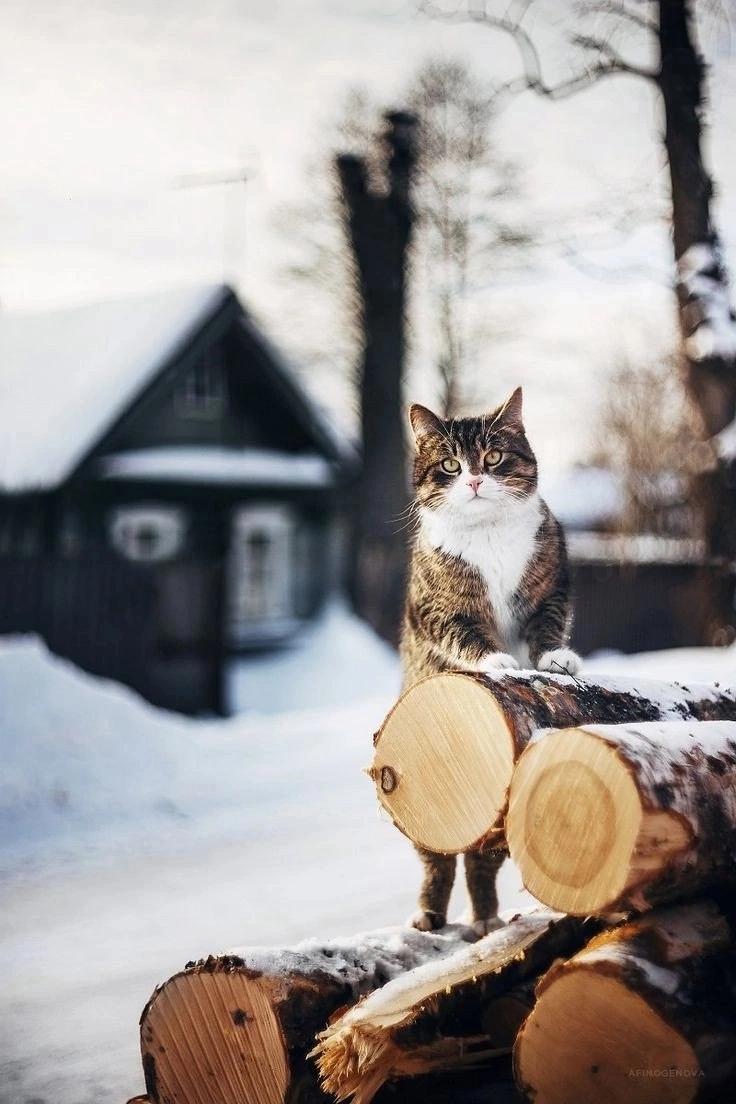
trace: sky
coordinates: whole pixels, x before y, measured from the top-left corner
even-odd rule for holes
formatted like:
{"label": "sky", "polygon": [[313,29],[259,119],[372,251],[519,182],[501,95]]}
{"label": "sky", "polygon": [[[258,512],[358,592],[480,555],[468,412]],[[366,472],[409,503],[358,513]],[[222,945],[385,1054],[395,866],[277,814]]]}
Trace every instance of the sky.
{"label": "sky", "polygon": [[[293,243],[280,223],[284,206],[304,201],[307,167],[324,147],[329,126],[348,87],[362,83],[380,100],[396,102],[412,68],[430,55],[465,59],[481,77],[502,81],[518,71],[518,55],[504,36],[483,28],[439,23],[418,14],[414,0],[231,0],[50,0],[0,0],[0,309],[36,309],[226,278],[232,281],[274,336],[293,355],[323,347],[327,362],[338,319],[317,295],[284,282],[283,270]],[[499,272],[476,296],[488,319],[489,338],[479,357],[482,400],[493,406],[519,381],[526,386],[529,430],[545,462],[561,467],[583,453],[590,441],[593,412],[617,356],[658,355],[674,338],[670,245],[665,220],[666,186],[657,95],[645,82],[626,77],[612,79],[564,103],[549,103],[527,93],[506,104],[494,131],[500,152],[519,160],[528,210],[546,229],[548,244],[522,273]],[[731,125],[736,92],[736,68],[726,16],[703,23],[701,40],[712,67],[710,155],[720,189],[719,214],[726,243],[736,252],[736,136]],[[550,79],[568,74],[576,59],[562,37],[571,9],[566,1],[537,0],[530,25],[541,44]],[[431,402],[433,393],[421,323],[412,334],[411,398]],[[347,382],[314,370],[309,381],[324,402],[345,417]],[[622,235],[614,224],[630,209],[640,212],[631,231]],[[206,183],[225,176],[236,183]]]}

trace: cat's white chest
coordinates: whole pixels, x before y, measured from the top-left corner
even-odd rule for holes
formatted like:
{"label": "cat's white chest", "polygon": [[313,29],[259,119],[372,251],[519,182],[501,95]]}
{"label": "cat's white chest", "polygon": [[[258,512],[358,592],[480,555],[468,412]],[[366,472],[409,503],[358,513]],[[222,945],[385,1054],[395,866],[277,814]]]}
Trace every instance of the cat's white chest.
{"label": "cat's white chest", "polygon": [[536,547],[536,537],[541,519],[539,500],[535,496],[483,524],[463,525],[461,521],[446,518],[440,511],[425,511],[423,517],[423,533],[435,548],[457,556],[479,571],[486,585],[488,597],[497,626],[503,637],[505,645],[511,648],[516,644],[517,636],[512,600]]}

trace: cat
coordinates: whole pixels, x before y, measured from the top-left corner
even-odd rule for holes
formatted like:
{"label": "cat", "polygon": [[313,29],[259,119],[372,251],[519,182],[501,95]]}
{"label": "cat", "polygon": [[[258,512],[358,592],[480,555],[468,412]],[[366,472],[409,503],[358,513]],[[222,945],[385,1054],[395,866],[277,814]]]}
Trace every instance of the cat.
{"label": "cat", "polygon": [[[517,388],[501,407],[486,416],[444,420],[422,405],[411,405],[409,416],[416,446],[413,477],[418,524],[411,559],[401,645],[405,689],[424,676],[454,670],[495,673],[505,669],[534,666],[537,670],[575,674],[580,668],[580,658],[568,647],[572,620],[566,548],[562,528],[539,495],[537,462],[522,425],[522,388]],[[478,938],[499,925],[496,877],[505,853],[480,849],[465,853],[465,874],[472,910],[472,930]],[[418,910],[409,923],[423,931],[444,926],[455,873],[456,856],[436,854],[417,848],[425,869]]]}

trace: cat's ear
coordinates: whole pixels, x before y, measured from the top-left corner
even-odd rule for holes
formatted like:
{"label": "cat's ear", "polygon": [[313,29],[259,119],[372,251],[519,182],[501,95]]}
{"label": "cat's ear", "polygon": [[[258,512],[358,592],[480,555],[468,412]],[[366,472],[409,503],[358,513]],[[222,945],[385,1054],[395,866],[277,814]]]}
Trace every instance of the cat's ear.
{"label": "cat's ear", "polygon": [[422,438],[431,435],[446,436],[446,430],[443,421],[429,409],[419,404],[412,404],[409,410],[409,419],[416,443]]}
{"label": "cat's ear", "polygon": [[512,393],[495,416],[493,420],[494,424],[503,424],[515,428],[523,428],[522,407],[522,387],[517,387]]}

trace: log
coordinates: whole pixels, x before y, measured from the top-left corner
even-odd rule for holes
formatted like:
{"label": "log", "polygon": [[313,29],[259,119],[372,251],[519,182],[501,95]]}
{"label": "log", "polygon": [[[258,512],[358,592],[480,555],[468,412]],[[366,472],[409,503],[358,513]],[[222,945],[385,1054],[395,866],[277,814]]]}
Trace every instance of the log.
{"label": "log", "polygon": [[403,694],[374,738],[375,752],[369,774],[375,782],[378,798],[398,828],[418,845],[437,853],[458,853],[484,845],[499,847],[504,846],[503,822],[514,765],[535,729],[573,726],[590,722],[608,723],[663,720],[736,720],[736,691],[710,686],[691,686],[643,680],[604,679],[596,681],[528,672],[494,675],[447,673],[423,679]]}
{"label": "log", "polygon": [[578,915],[603,912],[641,910],[703,892],[718,881],[736,881],[736,722],[702,721],[587,726],[547,732],[534,739],[521,756],[511,785],[506,831],[510,851],[528,891],[549,906]]}
{"label": "log", "polygon": [[249,948],[192,962],[154,991],[139,1020],[145,1090],[152,1104],[279,1104],[323,1100],[314,1066],[306,1057],[317,1035],[332,1015],[407,970],[444,958],[465,945],[463,925],[450,925],[438,933],[424,933],[409,929],[391,928],[328,943],[309,941],[288,949]]}
{"label": "log", "polygon": [[509,1053],[521,1021],[528,1013],[532,1003],[523,987],[526,980],[537,974],[559,955],[571,953],[582,946],[596,927],[543,909],[516,916],[505,926],[447,958],[409,972],[375,992],[334,1021],[320,1036],[314,1052],[325,1091],[340,1101],[353,1097],[353,1104],[367,1104],[387,1081],[484,1062]]}
{"label": "log", "polygon": [[730,1101],[736,1099],[736,980],[731,929],[722,912],[712,901],[702,901],[647,914],[628,925],[600,935],[570,961],[554,965],[537,987],[537,1004],[521,1030],[513,1053],[517,1084],[537,1104],[591,1104],[594,1100],[614,1104],[686,1104],[694,1100]]}

